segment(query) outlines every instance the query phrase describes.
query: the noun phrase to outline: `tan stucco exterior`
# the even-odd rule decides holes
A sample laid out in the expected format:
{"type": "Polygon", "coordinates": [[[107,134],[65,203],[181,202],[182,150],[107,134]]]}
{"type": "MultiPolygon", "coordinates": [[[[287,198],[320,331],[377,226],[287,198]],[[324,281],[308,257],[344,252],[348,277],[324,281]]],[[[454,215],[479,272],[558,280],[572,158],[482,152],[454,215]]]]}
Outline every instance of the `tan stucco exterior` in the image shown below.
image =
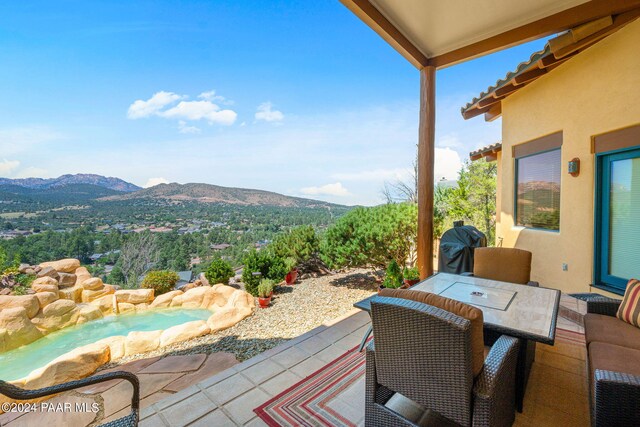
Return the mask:
{"type": "Polygon", "coordinates": [[[593,280],[594,244],[595,157],[591,152],[591,142],[593,136],[640,123],[640,19],[574,57],[547,74],[502,101],[502,153],[498,159],[499,167],[498,207],[496,236],[503,246],[521,248],[533,252],[532,279],[540,282],[542,286],[554,287],[565,292],[588,292],[597,290],[589,287],[593,280]],[[558,131],[563,131],[560,224],[560,232],[552,232],[514,227],[514,163],[511,147],[558,131]],[[580,175],[573,178],[567,171],[567,162],[575,157],[581,158],[580,175]],[[568,264],[568,271],[563,271],[562,263],[568,264]]]}

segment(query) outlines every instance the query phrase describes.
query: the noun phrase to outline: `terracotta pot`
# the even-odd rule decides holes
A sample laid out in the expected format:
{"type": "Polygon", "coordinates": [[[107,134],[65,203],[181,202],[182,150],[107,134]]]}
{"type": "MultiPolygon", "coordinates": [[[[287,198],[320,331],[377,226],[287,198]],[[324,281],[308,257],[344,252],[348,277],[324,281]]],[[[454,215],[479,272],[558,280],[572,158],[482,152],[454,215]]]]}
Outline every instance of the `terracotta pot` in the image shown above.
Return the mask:
{"type": "Polygon", "coordinates": [[[271,294],[270,296],[266,298],[260,297],[258,298],[259,304],[261,308],[265,308],[269,307],[271,300],[271,294]]]}
{"type": "Polygon", "coordinates": [[[418,279],[412,280],[404,279],[404,284],[408,286],[406,287],[410,287],[420,282],[420,280],[418,279]]]}
{"type": "Polygon", "coordinates": [[[298,276],[298,272],[297,268],[294,268],[285,276],[285,280],[287,285],[293,285],[296,281],[298,276]]]}

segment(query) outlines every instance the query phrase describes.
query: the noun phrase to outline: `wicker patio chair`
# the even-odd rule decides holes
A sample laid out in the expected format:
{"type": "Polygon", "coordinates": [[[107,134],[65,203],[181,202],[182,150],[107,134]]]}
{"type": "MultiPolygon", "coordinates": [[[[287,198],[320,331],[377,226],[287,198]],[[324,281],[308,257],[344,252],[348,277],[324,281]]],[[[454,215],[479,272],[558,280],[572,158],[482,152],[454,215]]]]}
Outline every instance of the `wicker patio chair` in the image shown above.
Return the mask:
{"type": "MultiPolygon", "coordinates": [[[[139,416],[140,388],[139,381],[135,374],[124,371],[115,371],[57,385],[39,389],[31,390],[23,389],[9,383],[0,380],[0,394],[4,395],[15,400],[30,400],[48,396],[115,379],[123,379],[129,381],[133,387],[133,393],[131,403],[131,412],[126,416],[101,425],[103,427],[129,427],[138,425],[139,416]]],[[[47,424],[43,420],[43,425],[47,424]]]]}
{"type": "Polygon", "coordinates": [[[521,284],[538,287],[539,283],[530,280],[532,253],[528,251],[515,248],[491,247],[483,247],[474,249],[474,267],[473,276],[492,280],[521,284]]]}
{"type": "Polygon", "coordinates": [[[447,311],[428,305],[398,298],[376,297],[372,302],[371,313],[375,339],[366,349],[365,426],[444,426],[449,425],[472,426],[510,426],[515,418],[515,372],[518,344],[515,338],[504,336],[500,337],[490,351],[480,374],[474,379],[472,372],[472,359],[470,321],[447,311]],[[409,420],[386,405],[396,392],[424,409],[424,415],[418,420],[409,420]]]}

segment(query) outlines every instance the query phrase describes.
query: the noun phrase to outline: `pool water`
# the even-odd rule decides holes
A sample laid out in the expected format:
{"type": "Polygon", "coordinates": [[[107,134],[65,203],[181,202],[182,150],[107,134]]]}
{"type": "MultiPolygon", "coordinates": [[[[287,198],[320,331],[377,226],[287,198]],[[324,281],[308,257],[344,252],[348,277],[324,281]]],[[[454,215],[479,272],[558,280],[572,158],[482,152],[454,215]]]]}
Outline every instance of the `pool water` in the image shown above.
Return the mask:
{"type": "Polygon", "coordinates": [[[0,380],[11,381],[25,377],[34,370],[43,366],[58,357],[77,348],[111,336],[126,335],[132,331],[144,331],[163,330],[184,323],[197,320],[207,320],[212,314],[209,310],[201,309],[166,308],[136,313],[110,316],[54,332],[30,344],[0,354],[0,380]]]}

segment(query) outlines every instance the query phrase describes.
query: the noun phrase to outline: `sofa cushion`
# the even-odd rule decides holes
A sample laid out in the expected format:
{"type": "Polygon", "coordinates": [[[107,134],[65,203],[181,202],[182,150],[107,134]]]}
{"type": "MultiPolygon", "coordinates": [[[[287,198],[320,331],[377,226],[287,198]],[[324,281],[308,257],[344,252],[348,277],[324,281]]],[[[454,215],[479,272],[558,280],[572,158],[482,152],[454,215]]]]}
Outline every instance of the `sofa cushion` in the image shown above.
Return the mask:
{"type": "Polygon", "coordinates": [[[622,321],[616,317],[590,313],[584,316],[585,337],[587,345],[593,342],[599,342],[617,345],[636,349],[640,350],[640,329],[634,326],[622,321]]]}
{"type": "Polygon", "coordinates": [[[620,305],[616,316],[621,320],[637,327],[640,327],[640,281],[631,278],[628,283],[625,292],[624,297],[620,305]]]}
{"type": "Polygon", "coordinates": [[[483,247],[474,249],[474,276],[476,277],[499,281],[523,284],[527,284],[530,280],[530,276],[532,255],[531,252],[515,248],[489,247],[483,247]]]}
{"type": "Polygon", "coordinates": [[[471,331],[472,369],[474,377],[481,373],[484,362],[483,312],[480,309],[464,303],[427,292],[403,289],[391,289],[385,288],[380,291],[379,296],[401,298],[414,301],[419,302],[439,308],[464,318],[471,322],[471,331]]]}
{"type": "Polygon", "coordinates": [[[589,368],[590,380],[593,381],[595,369],[631,374],[631,375],[640,376],[640,350],[599,342],[592,342],[589,347],[589,368]]]}

